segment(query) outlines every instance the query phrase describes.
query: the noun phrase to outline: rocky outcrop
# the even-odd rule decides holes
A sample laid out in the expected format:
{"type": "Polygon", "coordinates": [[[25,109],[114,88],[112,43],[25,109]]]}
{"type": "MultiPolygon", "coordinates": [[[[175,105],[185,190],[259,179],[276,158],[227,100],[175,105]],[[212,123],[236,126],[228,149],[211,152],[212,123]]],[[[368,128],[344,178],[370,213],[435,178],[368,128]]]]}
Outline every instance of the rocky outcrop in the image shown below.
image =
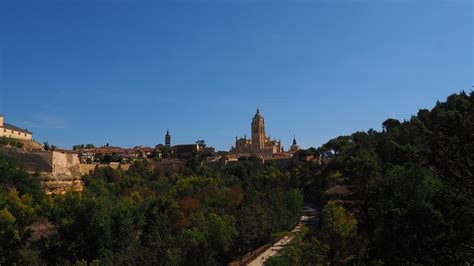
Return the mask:
{"type": "Polygon", "coordinates": [[[84,186],[83,182],[80,178],[65,176],[52,176],[47,174],[43,174],[39,177],[42,184],[46,194],[63,194],[69,191],[77,191],[79,192],[83,190],[84,186]]]}

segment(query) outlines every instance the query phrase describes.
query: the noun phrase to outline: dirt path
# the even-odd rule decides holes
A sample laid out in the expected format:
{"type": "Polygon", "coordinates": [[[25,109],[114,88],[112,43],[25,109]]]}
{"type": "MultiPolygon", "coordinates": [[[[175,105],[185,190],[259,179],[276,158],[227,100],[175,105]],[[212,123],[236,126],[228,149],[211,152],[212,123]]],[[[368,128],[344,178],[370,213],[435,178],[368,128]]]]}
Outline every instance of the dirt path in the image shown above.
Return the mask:
{"type": "MultiPolygon", "coordinates": [[[[256,258],[248,263],[247,265],[252,266],[259,266],[264,264],[266,260],[275,255],[283,248],[289,243],[290,243],[293,237],[292,235],[300,230],[300,225],[298,225],[292,230],[292,234],[286,236],[279,240],[272,246],[268,248],[261,254],[256,258]]],[[[300,219],[300,224],[304,223],[309,226],[315,226],[319,219],[319,214],[316,209],[310,206],[305,205],[302,210],[302,215],[300,219]]]]}

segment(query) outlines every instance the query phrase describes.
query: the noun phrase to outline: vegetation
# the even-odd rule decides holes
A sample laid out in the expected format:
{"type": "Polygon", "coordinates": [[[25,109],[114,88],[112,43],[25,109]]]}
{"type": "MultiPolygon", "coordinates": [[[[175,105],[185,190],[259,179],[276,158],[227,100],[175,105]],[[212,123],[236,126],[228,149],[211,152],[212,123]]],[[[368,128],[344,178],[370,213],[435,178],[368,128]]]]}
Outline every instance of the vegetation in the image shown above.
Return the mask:
{"type": "Polygon", "coordinates": [[[94,160],[100,163],[104,163],[105,164],[113,162],[121,162],[123,161],[123,157],[117,153],[113,153],[111,154],[105,154],[100,156],[96,156],[94,160]]]}
{"type": "Polygon", "coordinates": [[[371,130],[333,139],[321,147],[298,152],[289,166],[284,168],[271,163],[263,164],[257,157],[241,158],[238,162],[217,170],[206,169],[197,158],[188,159],[185,169],[178,173],[161,173],[149,171],[146,164],[136,163],[126,172],[103,167],[84,177],[85,189],[81,194],[72,192],[59,196],[44,196],[37,179],[0,157],[0,264],[56,264],[81,263],[185,265],[209,265],[224,264],[266,243],[280,232],[289,230],[297,220],[304,199],[321,207],[321,220],[318,228],[304,228],[281,254],[268,261],[269,265],[375,264],[404,265],[417,264],[466,265],[474,261],[474,204],[473,197],[474,149],[474,94],[460,93],[449,97],[446,102],[438,102],[432,110],[421,110],[408,121],[385,120],[382,131],[371,130]]]}
{"type": "Polygon", "coordinates": [[[266,265],[324,265],[347,264],[352,258],[351,254],[356,254],[358,246],[353,244],[357,242],[357,221],[345,208],[334,202],[329,202],[323,209],[321,218],[322,222],[318,230],[309,230],[307,227],[297,234],[291,245],[283,250],[283,254],[273,258],[266,263],[266,265]]]}
{"type": "Polygon", "coordinates": [[[474,259],[474,199],[473,195],[474,151],[474,94],[462,93],[450,96],[445,103],[438,102],[432,110],[421,110],[408,121],[385,120],[382,132],[371,130],[333,139],[320,148],[303,151],[295,157],[299,162],[293,167],[293,177],[304,189],[306,198],[323,206],[321,228],[304,231],[284,254],[269,263],[271,264],[298,262],[302,261],[306,264],[319,264],[323,261],[333,264],[350,262],[360,264],[393,264],[397,265],[420,264],[439,264],[443,265],[472,264],[474,259]],[[332,229],[328,229],[328,220],[345,220],[334,237],[328,236],[332,229]],[[318,165],[303,160],[318,153],[326,163],[318,165]],[[352,228],[357,223],[357,232],[354,236],[352,228]]]}
{"type": "Polygon", "coordinates": [[[47,142],[42,143],[44,144],[43,147],[45,151],[52,151],[56,150],[56,146],[55,145],[51,145],[47,142]]]}
{"type": "Polygon", "coordinates": [[[7,137],[3,136],[4,137],[0,137],[0,145],[8,145],[14,147],[21,148],[23,147],[23,143],[22,143],[17,139],[7,137]]]}
{"type": "Polygon", "coordinates": [[[73,145],[72,149],[75,150],[91,149],[95,148],[95,145],[93,144],[81,144],[77,145],[73,145]]]}
{"type": "Polygon", "coordinates": [[[82,193],[68,193],[64,195],[49,197],[44,196],[36,180],[9,162],[1,161],[0,173],[2,177],[2,192],[0,199],[0,233],[1,243],[0,264],[33,261],[48,264],[61,264],[100,261],[107,264],[154,264],[177,265],[202,264],[207,265],[224,264],[238,257],[241,252],[247,252],[269,241],[276,232],[287,230],[298,220],[298,213],[303,201],[303,194],[288,183],[288,178],[273,166],[263,167],[260,159],[252,158],[217,172],[192,163],[181,173],[163,175],[155,172],[150,172],[145,164],[138,163],[125,172],[108,168],[100,169],[84,177],[85,189],[82,193]],[[243,179],[233,173],[247,173],[243,179]]]}

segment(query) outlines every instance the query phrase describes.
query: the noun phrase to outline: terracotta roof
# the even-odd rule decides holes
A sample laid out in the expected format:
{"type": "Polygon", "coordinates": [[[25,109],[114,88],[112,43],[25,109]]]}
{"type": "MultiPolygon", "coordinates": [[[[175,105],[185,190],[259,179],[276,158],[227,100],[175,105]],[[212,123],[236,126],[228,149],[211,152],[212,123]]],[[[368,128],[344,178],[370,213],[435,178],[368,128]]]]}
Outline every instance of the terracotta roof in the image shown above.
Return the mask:
{"type": "Polygon", "coordinates": [[[55,151],[65,153],[75,154],[79,154],[79,151],[75,150],[70,150],[66,149],[56,148],[55,151]]]}
{"type": "Polygon", "coordinates": [[[135,147],[127,150],[134,151],[138,151],[151,152],[155,149],[148,147],[144,147],[139,146],[135,147]]]}
{"type": "Polygon", "coordinates": [[[27,130],[23,129],[22,129],[13,125],[6,123],[4,123],[3,126],[3,128],[11,130],[18,131],[24,133],[32,134],[33,133],[27,130]]]}

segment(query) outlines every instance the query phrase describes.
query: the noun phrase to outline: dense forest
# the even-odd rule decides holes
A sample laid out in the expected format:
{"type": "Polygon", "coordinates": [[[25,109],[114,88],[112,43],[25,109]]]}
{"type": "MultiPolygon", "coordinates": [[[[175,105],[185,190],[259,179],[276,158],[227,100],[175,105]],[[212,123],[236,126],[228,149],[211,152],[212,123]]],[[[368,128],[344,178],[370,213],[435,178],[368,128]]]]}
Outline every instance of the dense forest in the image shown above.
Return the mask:
{"type": "Polygon", "coordinates": [[[386,120],[381,131],[369,130],[335,138],[320,147],[298,151],[290,164],[284,167],[269,163],[263,164],[258,157],[241,158],[238,163],[228,165],[220,169],[211,169],[201,165],[197,159],[188,159],[185,169],[176,173],[161,173],[149,171],[145,163],[136,163],[126,172],[105,167],[83,177],[86,187],[82,193],[71,192],[64,195],[48,196],[44,194],[38,180],[5,158],[0,158],[0,264],[87,264],[222,265],[272,240],[282,232],[290,230],[299,219],[299,210],[305,201],[321,207],[321,224],[314,228],[303,228],[280,254],[269,261],[269,265],[331,265],[465,264],[474,262],[474,202],[473,197],[474,149],[474,93],[462,93],[448,96],[447,102],[438,102],[432,110],[421,110],[408,121],[386,120]]]}
{"type": "Polygon", "coordinates": [[[474,93],[467,94],[462,92],[448,97],[447,102],[438,102],[431,111],[424,109],[407,121],[389,119],[383,122],[383,131],[357,132],[349,136],[342,136],[331,140],[320,148],[303,151],[299,156],[311,154],[321,155],[327,163],[320,166],[304,163],[295,166],[300,186],[305,192],[306,199],[323,205],[321,227],[304,231],[282,255],[272,260],[269,265],[303,264],[371,264],[410,265],[414,264],[447,265],[460,264],[469,265],[474,263],[474,198],[473,194],[474,172],[474,93]]]}
{"type": "Polygon", "coordinates": [[[82,193],[72,192],[62,196],[44,196],[37,178],[28,174],[3,158],[0,161],[0,264],[58,264],[91,263],[119,264],[208,265],[224,264],[272,240],[275,234],[291,228],[299,219],[299,210],[303,203],[303,193],[292,184],[290,179],[272,165],[263,166],[258,157],[243,158],[236,164],[217,171],[201,166],[195,158],[188,161],[186,169],[179,173],[161,174],[147,170],[146,164],[136,163],[127,172],[107,168],[98,170],[84,177],[85,189],[82,193]]]}

